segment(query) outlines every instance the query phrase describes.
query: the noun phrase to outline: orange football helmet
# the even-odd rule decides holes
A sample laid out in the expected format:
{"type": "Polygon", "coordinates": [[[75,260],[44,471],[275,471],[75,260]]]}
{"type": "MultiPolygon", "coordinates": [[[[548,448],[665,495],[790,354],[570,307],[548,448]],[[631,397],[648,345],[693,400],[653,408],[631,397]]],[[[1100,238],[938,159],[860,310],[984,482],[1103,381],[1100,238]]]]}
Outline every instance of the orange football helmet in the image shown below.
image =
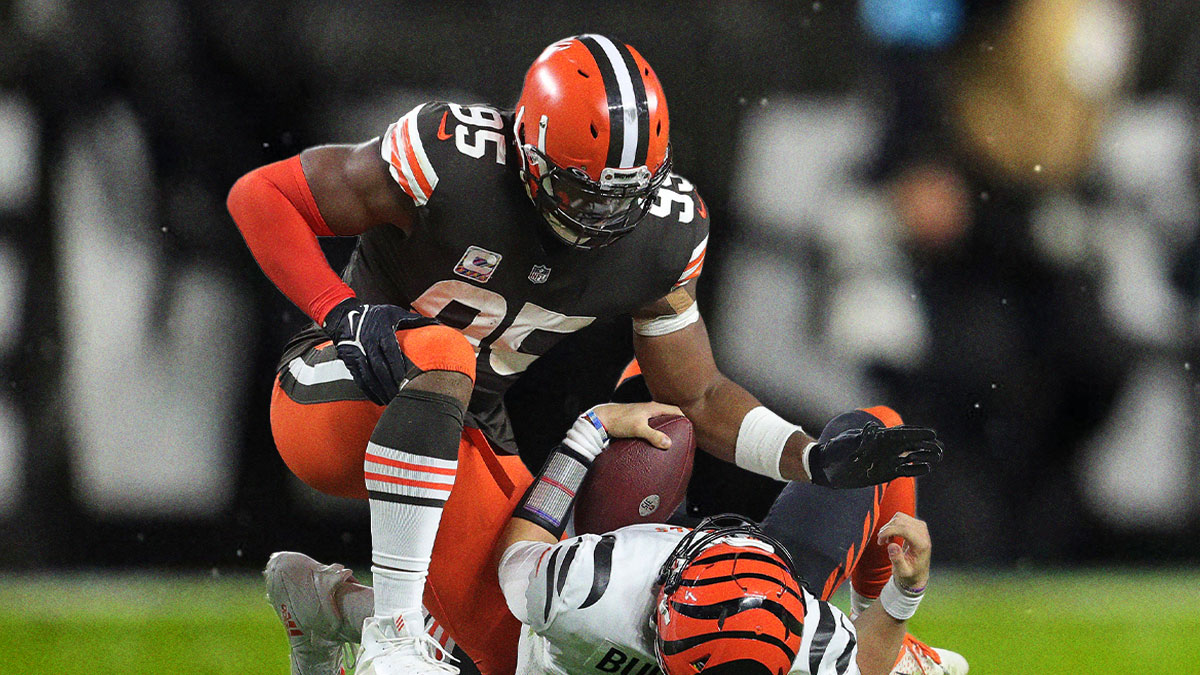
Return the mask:
{"type": "Polygon", "coordinates": [[[670,171],[668,109],[659,79],[640,54],[630,46],[601,35],[587,34],[562,40],[549,46],[529,68],[516,109],[515,132],[520,151],[522,175],[527,191],[556,235],[566,243],[579,248],[595,248],[612,242],[631,231],[647,213],[656,192],[670,171]]]}
{"type": "Polygon", "coordinates": [[[705,519],[677,545],[660,570],[658,581],[661,585],[653,621],[656,632],[655,649],[660,667],[666,675],[785,675],[791,668],[802,641],[805,606],[802,590],[804,583],[795,573],[794,563],[784,547],[742,516],[728,514],[705,519]]]}

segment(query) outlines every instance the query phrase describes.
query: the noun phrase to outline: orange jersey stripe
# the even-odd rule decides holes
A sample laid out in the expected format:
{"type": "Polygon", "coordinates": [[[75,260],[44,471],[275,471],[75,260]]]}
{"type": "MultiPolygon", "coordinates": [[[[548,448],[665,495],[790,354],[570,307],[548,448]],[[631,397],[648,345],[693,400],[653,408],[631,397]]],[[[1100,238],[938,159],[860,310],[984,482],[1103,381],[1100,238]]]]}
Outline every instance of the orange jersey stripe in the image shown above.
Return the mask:
{"type": "Polygon", "coordinates": [[[703,247],[691,260],[676,283],[678,285],[695,278],[699,276],[702,270],[706,254],[706,247],[703,247]]]}
{"type": "MultiPolygon", "coordinates": [[[[409,128],[410,124],[404,123],[401,128],[405,147],[405,155],[408,161],[409,166],[421,189],[427,197],[432,195],[433,189],[422,169],[413,149],[409,132],[409,128]]],[[[415,118],[413,122],[415,125],[415,118]]]]}
{"type": "Polygon", "coordinates": [[[383,474],[368,472],[364,472],[364,477],[368,479],[400,485],[442,491],[449,493],[452,489],[452,485],[446,484],[412,480],[390,476],[383,474]]]}
{"type": "Polygon", "coordinates": [[[415,201],[419,201],[417,196],[408,181],[404,173],[403,161],[399,156],[399,148],[396,139],[396,134],[393,132],[391,140],[391,157],[389,161],[395,169],[395,174],[399,184],[406,194],[415,201]]]}

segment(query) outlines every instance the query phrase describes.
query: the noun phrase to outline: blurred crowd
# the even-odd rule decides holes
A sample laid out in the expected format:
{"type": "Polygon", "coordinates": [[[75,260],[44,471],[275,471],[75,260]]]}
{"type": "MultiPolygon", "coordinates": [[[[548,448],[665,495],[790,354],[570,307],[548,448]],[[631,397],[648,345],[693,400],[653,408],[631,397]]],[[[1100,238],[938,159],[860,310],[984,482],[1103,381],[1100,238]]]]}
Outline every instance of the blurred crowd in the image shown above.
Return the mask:
{"type": "MultiPolygon", "coordinates": [[[[267,422],[268,392],[281,345],[306,320],[259,273],[223,208],[224,193],[242,172],[318,143],[359,141],[378,134],[414,104],[430,98],[513,103],[526,65],[552,40],[581,32],[606,32],[635,45],[655,68],[668,94],[677,171],[696,183],[710,206],[713,226],[701,300],[718,359],[730,375],[814,434],[841,409],[884,403],[940,432],[948,460],[919,485],[920,507],[932,526],[940,562],[986,564],[1200,560],[1200,378],[1200,10],[1187,0],[877,0],[797,2],[369,2],[0,0],[0,313],[0,459],[0,567],[117,564],[257,565],[283,545],[352,561],[365,556],[367,521],[362,506],[318,497],[291,478],[273,450],[267,422]]],[[[585,330],[537,365],[509,402],[533,462],[582,407],[605,396],[630,351],[626,322],[585,330]],[[593,365],[584,380],[561,377],[582,362],[593,365]]],[[[687,505],[693,516],[729,508],[760,516],[778,485],[700,460],[687,505]]],[[[345,261],[349,242],[331,241],[330,260],[345,261]]]]}

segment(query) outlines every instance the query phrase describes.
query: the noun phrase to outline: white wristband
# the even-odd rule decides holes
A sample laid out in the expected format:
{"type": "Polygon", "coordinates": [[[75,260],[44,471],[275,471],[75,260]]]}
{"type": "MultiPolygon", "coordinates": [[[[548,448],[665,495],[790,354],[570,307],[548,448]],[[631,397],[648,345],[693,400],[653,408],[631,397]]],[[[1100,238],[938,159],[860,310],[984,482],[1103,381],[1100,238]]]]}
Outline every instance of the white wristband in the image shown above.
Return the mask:
{"type": "Polygon", "coordinates": [[[914,591],[901,589],[893,576],[883,588],[878,600],[887,614],[896,620],[905,621],[912,617],[917,609],[923,596],[924,588],[914,591]]]}
{"type": "Polygon", "coordinates": [[[562,444],[579,453],[590,460],[594,460],[609,445],[609,439],[607,433],[599,419],[592,410],[588,410],[578,418],[568,431],[562,444]]]}
{"type": "Polygon", "coordinates": [[[817,445],[817,441],[813,441],[806,446],[802,454],[802,466],[809,481],[811,482],[812,478],[812,472],[810,466],[810,451],[817,445]]]}
{"type": "Polygon", "coordinates": [[[744,469],[782,481],[786,480],[781,474],[779,467],[780,459],[789,438],[796,432],[804,433],[802,428],[783,419],[763,406],[759,406],[747,413],[741,422],[735,446],[735,464],[744,469]]]}

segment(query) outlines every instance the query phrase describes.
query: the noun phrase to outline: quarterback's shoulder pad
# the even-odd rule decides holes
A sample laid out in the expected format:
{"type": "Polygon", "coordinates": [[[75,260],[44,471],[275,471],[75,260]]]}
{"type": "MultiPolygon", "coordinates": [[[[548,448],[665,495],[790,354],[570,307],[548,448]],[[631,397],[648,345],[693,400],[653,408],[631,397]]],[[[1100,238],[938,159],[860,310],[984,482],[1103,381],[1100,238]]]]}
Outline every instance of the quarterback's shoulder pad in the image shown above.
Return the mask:
{"type": "Polygon", "coordinates": [[[526,607],[529,626],[537,633],[543,634],[550,630],[558,617],[565,612],[585,609],[595,604],[607,590],[611,576],[616,537],[611,534],[600,535],[586,534],[560,542],[541,558],[532,574],[526,594],[526,607]]]}
{"type": "Polygon", "coordinates": [[[425,206],[433,196],[440,180],[464,169],[464,162],[483,160],[502,166],[506,163],[507,144],[505,135],[508,124],[501,110],[482,104],[465,105],[441,101],[432,101],[418,105],[390,125],[383,136],[380,151],[393,178],[417,206],[425,206]]]}

